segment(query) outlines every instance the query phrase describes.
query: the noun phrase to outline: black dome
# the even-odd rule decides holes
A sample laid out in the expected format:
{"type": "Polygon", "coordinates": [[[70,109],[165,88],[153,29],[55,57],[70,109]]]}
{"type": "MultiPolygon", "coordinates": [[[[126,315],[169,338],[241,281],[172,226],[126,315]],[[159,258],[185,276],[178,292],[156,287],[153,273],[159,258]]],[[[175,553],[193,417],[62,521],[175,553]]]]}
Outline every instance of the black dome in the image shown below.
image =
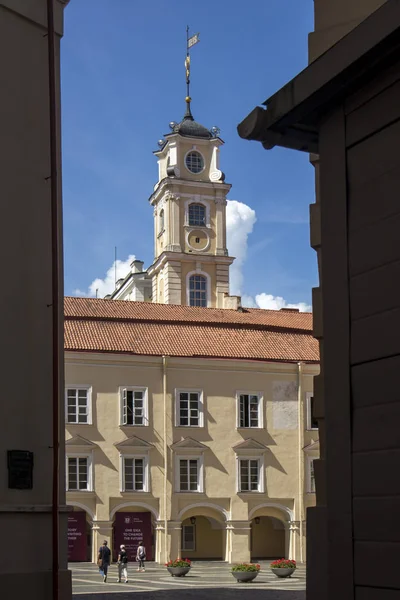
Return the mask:
{"type": "Polygon", "coordinates": [[[199,123],[195,121],[191,115],[186,117],[186,114],[182,121],[177,126],[174,130],[182,136],[202,138],[205,139],[210,139],[213,137],[211,132],[205,127],[199,123]]]}

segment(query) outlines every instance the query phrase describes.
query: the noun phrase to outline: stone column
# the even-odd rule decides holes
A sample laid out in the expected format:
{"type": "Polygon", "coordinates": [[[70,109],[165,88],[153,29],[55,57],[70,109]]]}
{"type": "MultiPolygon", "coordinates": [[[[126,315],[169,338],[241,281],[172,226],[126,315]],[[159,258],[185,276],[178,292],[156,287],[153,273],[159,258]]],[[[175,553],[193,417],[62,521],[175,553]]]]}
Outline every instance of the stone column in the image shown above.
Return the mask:
{"type": "Polygon", "coordinates": [[[168,558],[169,559],[181,558],[182,546],[181,542],[182,528],[182,521],[168,521],[168,529],[170,537],[170,550],[168,558]]]}
{"type": "Polygon", "coordinates": [[[169,226],[170,230],[167,249],[174,252],[182,252],[180,234],[180,212],[184,210],[180,205],[180,197],[174,194],[170,194],[170,219],[169,226]]]}
{"type": "Polygon", "coordinates": [[[226,251],[225,228],[225,220],[226,206],[227,202],[224,197],[218,197],[215,199],[216,209],[216,255],[226,255],[226,251]]]}
{"type": "Polygon", "coordinates": [[[99,548],[100,548],[106,539],[109,547],[112,553],[113,551],[113,521],[103,521],[97,520],[93,521],[92,530],[92,554],[94,558],[94,562],[98,561],[97,560],[97,556],[99,548]]]}
{"type": "Polygon", "coordinates": [[[289,521],[288,524],[289,535],[288,552],[288,558],[292,560],[296,560],[297,553],[296,548],[296,540],[299,536],[297,534],[299,530],[299,521],[289,521]]]}
{"type": "Polygon", "coordinates": [[[230,537],[230,550],[229,561],[230,563],[241,562],[250,562],[250,533],[251,529],[249,521],[228,521],[227,523],[228,537],[230,537]]]}
{"type": "Polygon", "coordinates": [[[159,565],[163,563],[164,533],[164,521],[156,521],[154,525],[156,536],[155,560],[159,565]]]}

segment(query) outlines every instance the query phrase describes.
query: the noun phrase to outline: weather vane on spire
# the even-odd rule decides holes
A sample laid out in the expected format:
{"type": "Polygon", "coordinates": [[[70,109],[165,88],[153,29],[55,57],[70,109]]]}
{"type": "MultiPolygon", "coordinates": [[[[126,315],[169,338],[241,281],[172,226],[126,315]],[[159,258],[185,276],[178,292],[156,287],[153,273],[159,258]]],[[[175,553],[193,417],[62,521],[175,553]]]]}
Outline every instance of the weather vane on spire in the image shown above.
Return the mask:
{"type": "Polygon", "coordinates": [[[187,43],[185,64],[186,76],[186,83],[187,89],[186,98],[187,108],[185,116],[189,117],[193,116],[191,115],[190,104],[191,100],[190,93],[190,48],[200,41],[199,36],[201,34],[197,33],[189,38],[189,25],[186,29],[187,37],[187,43]]]}

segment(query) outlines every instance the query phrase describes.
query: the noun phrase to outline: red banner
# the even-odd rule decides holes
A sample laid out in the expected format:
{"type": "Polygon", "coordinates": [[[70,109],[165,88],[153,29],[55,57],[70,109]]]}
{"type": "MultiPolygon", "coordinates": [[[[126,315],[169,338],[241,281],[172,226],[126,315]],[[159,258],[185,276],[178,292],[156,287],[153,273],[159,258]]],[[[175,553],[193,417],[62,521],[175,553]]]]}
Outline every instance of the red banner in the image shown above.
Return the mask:
{"type": "Polygon", "coordinates": [[[87,561],[87,544],[86,521],[86,514],[84,511],[70,512],[68,518],[68,560],[71,562],[78,562],[87,561]]]}
{"type": "Polygon", "coordinates": [[[152,537],[151,514],[147,512],[140,513],[118,512],[115,514],[114,529],[114,560],[117,559],[119,549],[121,544],[124,544],[128,555],[129,562],[135,562],[138,544],[142,540],[146,549],[146,554],[147,560],[153,560],[152,551],[152,537]]]}

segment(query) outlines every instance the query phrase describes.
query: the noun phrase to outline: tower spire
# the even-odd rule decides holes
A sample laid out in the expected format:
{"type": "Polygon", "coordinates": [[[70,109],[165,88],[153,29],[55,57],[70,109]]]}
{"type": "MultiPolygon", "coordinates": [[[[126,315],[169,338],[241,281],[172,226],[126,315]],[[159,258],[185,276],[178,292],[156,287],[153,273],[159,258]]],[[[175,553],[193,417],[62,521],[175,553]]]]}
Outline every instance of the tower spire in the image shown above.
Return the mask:
{"type": "Polygon", "coordinates": [[[190,68],[191,64],[190,57],[190,48],[198,42],[199,42],[199,32],[189,38],[189,25],[186,28],[186,56],[185,60],[186,80],[186,111],[184,116],[184,120],[194,120],[191,111],[190,83],[190,68]]]}

